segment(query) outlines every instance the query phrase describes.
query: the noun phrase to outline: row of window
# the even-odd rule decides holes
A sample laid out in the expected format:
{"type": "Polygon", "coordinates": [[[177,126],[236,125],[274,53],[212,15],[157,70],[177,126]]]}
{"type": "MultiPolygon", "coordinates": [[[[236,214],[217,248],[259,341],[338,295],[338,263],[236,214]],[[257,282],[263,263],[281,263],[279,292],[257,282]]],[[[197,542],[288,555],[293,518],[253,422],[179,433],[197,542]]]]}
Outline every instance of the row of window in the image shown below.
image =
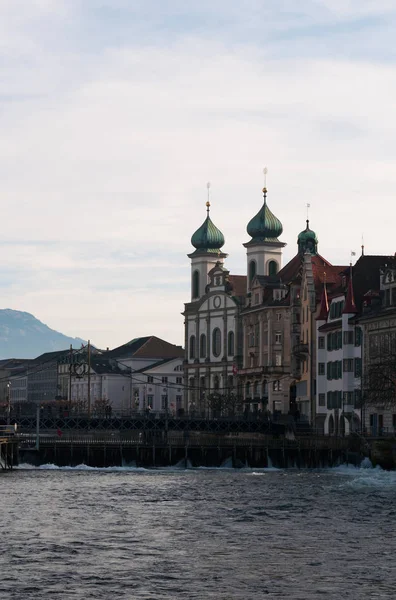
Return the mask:
{"type": "Polygon", "coordinates": [[[394,355],[396,352],[396,332],[387,333],[373,334],[369,335],[369,352],[370,358],[374,358],[385,357],[390,354],[394,355]]]}
{"type": "MultiPolygon", "coordinates": [[[[246,397],[251,397],[249,396],[257,397],[259,394],[259,382],[255,381],[252,386],[251,382],[247,382],[245,387],[246,397]]],[[[282,385],[281,380],[276,380],[272,382],[272,387],[273,391],[282,391],[282,385]]],[[[262,395],[267,395],[268,391],[268,382],[265,380],[262,384],[262,395]]]]}
{"type": "MultiPolygon", "coordinates": [[[[362,331],[360,327],[358,327],[353,330],[349,331],[338,331],[327,334],[327,350],[329,351],[341,349],[343,345],[350,345],[361,346],[362,340],[362,331]]],[[[319,336],[318,341],[318,349],[325,349],[325,336],[319,336]]]]}
{"type": "MultiPolygon", "coordinates": [[[[181,377],[176,377],[176,385],[182,385],[183,381],[183,378],[181,377]]],[[[148,376],[147,379],[147,383],[150,384],[154,384],[154,377],[152,376],[148,376]]],[[[161,378],[162,384],[167,384],[168,382],[168,377],[166,376],[162,376],[161,378]]]]}
{"type": "Polygon", "coordinates": [[[326,394],[321,392],[318,396],[318,402],[319,406],[323,407],[327,406],[327,409],[341,409],[343,405],[352,405],[355,407],[359,407],[361,402],[361,390],[357,390],[344,392],[340,391],[331,391],[327,392],[327,404],[326,401],[326,394]]]}
{"type": "Polygon", "coordinates": [[[361,377],[362,371],[362,359],[358,358],[352,359],[343,359],[343,361],[331,361],[327,362],[327,371],[325,363],[318,363],[318,376],[324,376],[326,369],[327,379],[330,380],[337,379],[341,379],[343,373],[353,372],[355,377],[361,377]]]}
{"type": "MultiPolygon", "coordinates": [[[[221,333],[219,328],[215,328],[212,333],[212,352],[215,357],[219,357],[221,353],[222,347],[221,333]]],[[[199,358],[206,358],[208,353],[207,342],[207,337],[205,334],[201,334],[199,340],[199,358]]],[[[192,359],[198,358],[196,344],[196,335],[191,335],[189,342],[189,358],[192,359]]],[[[235,336],[234,331],[228,332],[227,345],[228,356],[234,356],[235,336]]]]}
{"type": "MultiPolygon", "coordinates": [[[[255,260],[251,260],[249,264],[248,272],[249,274],[249,284],[251,285],[252,281],[255,276],[257,272],[257,265],[255,260]]],[[[272,260],[270,260],[267,267],[269,277],[270,276],[273,276],[277,274],[278,269],[278,265],[276,261],[272,260]]]]}

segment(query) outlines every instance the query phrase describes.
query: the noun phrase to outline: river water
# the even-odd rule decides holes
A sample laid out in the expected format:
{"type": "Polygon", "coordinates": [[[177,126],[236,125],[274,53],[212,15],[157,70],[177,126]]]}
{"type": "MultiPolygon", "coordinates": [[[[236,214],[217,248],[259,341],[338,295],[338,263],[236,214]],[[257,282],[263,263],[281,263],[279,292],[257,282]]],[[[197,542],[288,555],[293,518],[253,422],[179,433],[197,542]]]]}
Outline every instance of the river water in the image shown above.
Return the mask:
{"type": "Polygon", "coordinates": [[[396,474],[373,469],[341,468],[327,471],[202,469],[188,470],[90,469],[84,466],[72,469],[59,469],[49,466],[40,469],[24,468],[0,476],[1,510],[0,599],[5,600],[49,599],[54,600],[122,599],[171,600],[187,599],[246,600],[285,598],[294,600],[327,599],[379,599],[396,597],[396,474]]]}

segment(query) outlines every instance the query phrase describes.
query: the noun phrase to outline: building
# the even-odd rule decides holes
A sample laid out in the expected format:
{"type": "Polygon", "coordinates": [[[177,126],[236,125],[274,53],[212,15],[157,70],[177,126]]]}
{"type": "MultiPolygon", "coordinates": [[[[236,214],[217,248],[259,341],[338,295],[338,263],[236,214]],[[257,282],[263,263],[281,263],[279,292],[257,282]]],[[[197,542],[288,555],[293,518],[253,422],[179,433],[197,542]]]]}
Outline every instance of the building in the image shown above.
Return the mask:
{"type": "MultiPolygon", "coordinates": [[[[10,374],[10,394],[12,409],[16,412],[32,413],[36,411],[37,404],[46,405],[53,403],[58,399],[59,390],[58,366],[60,359],[70,351],[63,350],[61,351],[47,352],[32,360],[26,361],[21,361],[20,366],[16,365],[14,370],[10,374]]],[[[59,408],[62,412],[66,407],[59,405],[59,408]]]]}
{"type": "Polygon", "coordinates": [[[318,253],[318,239],[316,233],[310,229],[308,219],[305,228],[298,236],[297,242],[298,250],[297,254],[284,268],[279,274],[289,286],[291,332],[291,374],[294,378],[294,384],[291,393],[291,411],[297,415],[300,420],[315,426],[316,419],[316,318],[319,312],[322,288],[326,279],[329,290],[338,287],[341,281],[341,272],[346,266],[335,266],[318,253]]]}
{"type": "Polygon", "coordinates": [[[377,353],[377,340],[381,340],[384,323],[389,330],[390,325],[389,316],[395,308],[389,303],[394,300],[391,290],[387,293],[385,280],[392,278],[384,273],[390,273],[389,265],[394,264],[394,257],[362,255],[354,265],[340,272],[341,279],[338,286],[330,290],[325,282],[323,286],[320,311],[316,323],[318,356],[316,368],[317,390],[316,398],[317,426],[327,434],[344,434],[372,429],[376,431],[385,427],[391,427],[393,417],[390,411],[385,420],[385,403],[379,400],[383,392],[385,379],[379,376],[379,363],[385,361],[390,366],[389,356],[390,332],[383,335],[383,341],[378,341],[381,354],[377,353]]]}
{"type": "Polygon", "coordinates": [[[164,359],[133,373],[133,390],[134,404],[136,408],[141,411],[147,411],[151,414],[160,414],[165,412],[175,416],[182,416],[184,412],[183,365],[183,358],[175,358],[173,359],[164,359]]]}
{"type": "Polygon", "coordinates": [[[362,408],[363,428],[365,432],[375,436],[389,433],[394,435],[396,431],[396,264],[395,257],[377,257],[377,263],[379,258],[382,264],[379,273],[378,287],[373,284],[363,297],[363,305],[358,321],[363,331],[363,363],[362,408]]]}
{"type": "Polygon", "coordinates": [[[317,356],[316,372],[317,390],[316,399],[317,427],[326,434],[342,435],[361,431],[361,388],[362,366],[362,341],[361,328],[354,322],[357,311],[354,297],[352,277],[350,275],[347,290],[335,290],[329,303],[327,292],[326,283],[323,288],[320,312],[316,319],[317,340],[316,338],[317,356]]]}
{"type": "Polygon", "coordinates": [[[92,414],[100,414],[111,406],[111,413],[117,415],[126,415],[139,410],[146,410],[151,400],[160,411],[161,396],[165,395],[164,389],[167,390],[167,397],[172,404],[177,402],[179,410],[183,409],[182,361],[185,350],[153,335],[134,339],[127,343],[114,349],[99,352],[93,349],[89,358],[85,349],[73,356],[71,372],[69,357],[65,357],[65,362],[60,367],[61,375],[70,377],[71,405],[75,412],[85,412],[89,409],[92,414]],[[160,380],[162,392],[157,403],[157,389],[160,380]],[[150,376],[153,380],[152,388],[147,386],[150,376]],[[151,368],[156,372],[150,375],[151,368]],[[175,389],[181,390],[176,394],[175,389]]]}
{"type": "Polygon", "coordinates": [[[242,330],[241,311],[245,301],[247,281],[245,276],[234,276],[224,267],[224,260],[227,256],[221,249],[225,242],[223,234],[213,223],[209,215],[210,203],[207,201],[207,216],[204,222],[192,236],[191,241],[195,251],[188,255],[191,261],[191,299],[184,307],[185,345],[184,379],[187,392],[187,406],[189,411],[204,415],[237,410],[240,395],[236,383],[236,374],[238,366],[242,363],[242,330]]]}
{"type": "Polygon", "coordinates": [[[290,406],[289,390],[290,386],[290,309],[288,289],[279,274],[282,267],[282,248],[286,245],[278,239],[283,230],[282,224],[269,208],[267,202],[267,189],[263,188],[263,204],[259,211],[247,225],[247,232],[252,239],[244,245],[247,250],[247,297],[242,313],[243,335],[243,365],[237,374],[242,386],[245,413],[269,411],[275,413],[288,413],[290,406]]]}

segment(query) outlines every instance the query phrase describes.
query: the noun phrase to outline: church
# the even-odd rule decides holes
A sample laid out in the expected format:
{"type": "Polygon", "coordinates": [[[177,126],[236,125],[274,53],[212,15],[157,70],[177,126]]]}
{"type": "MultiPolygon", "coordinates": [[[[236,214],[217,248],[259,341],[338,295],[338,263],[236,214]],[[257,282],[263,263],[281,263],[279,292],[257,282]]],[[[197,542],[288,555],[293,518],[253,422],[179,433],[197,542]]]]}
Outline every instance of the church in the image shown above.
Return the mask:
{"type": "MultiPolygon", "coordinates": [[[[207,215],[205,220],[192,236],[191,241],[194,251],[187,255],[191,262],[191,297],[184,310],[185,326],[185,353],[184,370],[187,411],[204,416],[213,416],[216,412],[223,415],[244,412],[266,412],[285,414],[298,411],[301,407],[309,422],[314,420],[314,385],[300,384],[308,372],[304,364],[313,361],[315,356],[314,348],[308,348],[314,334],[301,343],[301,328],[309,319],[313,324],[320,303],[321,285],[325,271],[332,273],[339,270],[317,253],[318,240],[308,223],[298,237],[296,257],[282,267],[282,250],[286,244],[280,240],[283,230],[282,222],[271,212],[267,202],[267,190],[264,186],[262,207],[247,225],[248,241],[242,244],[246,250],[246,275],[231,275],[224,264],[227,256],[222,249],[225,243],[224,235],[210,219],[210,202],[206,204],[207,215]],[[300,289],[302,285],[306,297],[309,289],[310,301],[302,307],[300,289]]],[[[309,368],[310,378],[315,369],[313,364],[309,368]]]]}

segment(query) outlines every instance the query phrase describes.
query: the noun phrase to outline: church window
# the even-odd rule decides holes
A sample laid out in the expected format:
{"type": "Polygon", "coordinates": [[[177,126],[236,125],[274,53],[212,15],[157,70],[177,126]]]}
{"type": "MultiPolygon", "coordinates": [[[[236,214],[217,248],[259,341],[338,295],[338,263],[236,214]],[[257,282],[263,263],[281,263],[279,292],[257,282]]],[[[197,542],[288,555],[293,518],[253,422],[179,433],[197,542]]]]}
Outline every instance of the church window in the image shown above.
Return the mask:
{"type": "Polygon", "coordinates": [[[234,332],[232,331],[231,330],[228,334],[228,354],[229,356],[233,356],[234,354],[234,332]]]}
{"type": "Polygon", "coordinates": [[[251,286],[252,281],[256,274],[256,262],[255,260],[251,260],[249,264],[249,282],[251,286]]]}
{"type": "Polygon", "coordinates": [[[193,334],[190,338],[190,345],[189,349],[190,359],[194,359],[195,357],[195,337],[193,334]]]}
{"type": "Polygon", "coordinates": [[[193,298],[199,298],[199,273],[196,269],[193,274],[193,286],[192,284],[193,290],[193,294],[192,292],[193,298]]]}
{"type": "Polygon", "coordinates": [[[206,336],[205,334],[201,334],[200,339],[200,356],[201,358],[205,358],[206,356],[206,336]]]}
{"type": "Polygon", "coordinates": [[[220,356],[221,350],[221,333],[219,328],[215,328],[212,333],[212,351],[214,356],[216,357],[220,356]]]}
{"type": "Polygon", "coordinates": [[[272,260],[272,261],[269,262],[268,267],[268,274],[269,276],[273,276],[277,274],[278,267],[277,262],[272,260]]]}

